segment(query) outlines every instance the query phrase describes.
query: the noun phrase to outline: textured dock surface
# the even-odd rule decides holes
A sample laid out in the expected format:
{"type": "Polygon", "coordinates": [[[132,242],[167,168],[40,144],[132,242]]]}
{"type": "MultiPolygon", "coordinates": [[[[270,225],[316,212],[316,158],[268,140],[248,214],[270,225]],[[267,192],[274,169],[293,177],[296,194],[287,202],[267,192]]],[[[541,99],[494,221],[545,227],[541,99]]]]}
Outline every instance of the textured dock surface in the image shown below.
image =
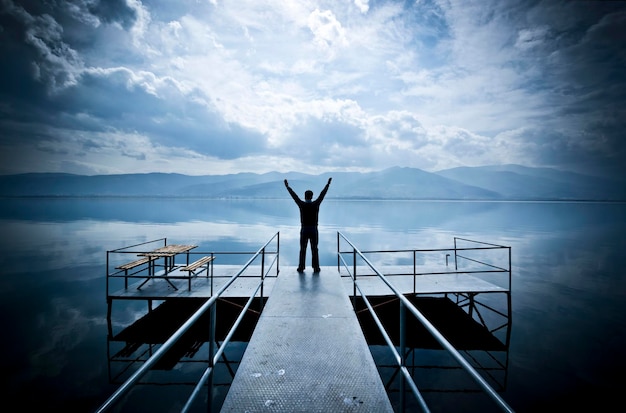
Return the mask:
{"type": "Polygon", "coordinates": [[[222,412],[257,412],[264,411],[299,412],[393,412],[391,405],[339,274],[325,267],[320,274],[313,274],[309,271],[299,275],[294,268],[283,268],[272,290],[223,405],[222,412]]]}

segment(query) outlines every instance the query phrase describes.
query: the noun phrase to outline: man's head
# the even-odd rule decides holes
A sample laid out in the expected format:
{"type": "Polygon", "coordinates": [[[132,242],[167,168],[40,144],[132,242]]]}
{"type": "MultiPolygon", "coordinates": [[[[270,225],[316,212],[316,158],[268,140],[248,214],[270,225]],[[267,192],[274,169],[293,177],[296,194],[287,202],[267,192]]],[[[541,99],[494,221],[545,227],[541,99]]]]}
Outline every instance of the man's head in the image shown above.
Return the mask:
{"type": "Polygon", "coordinates": [[[313,195],[313,191],[309,190],[306,190],[305,193],[305,200],[312,200],[313,195]]]}

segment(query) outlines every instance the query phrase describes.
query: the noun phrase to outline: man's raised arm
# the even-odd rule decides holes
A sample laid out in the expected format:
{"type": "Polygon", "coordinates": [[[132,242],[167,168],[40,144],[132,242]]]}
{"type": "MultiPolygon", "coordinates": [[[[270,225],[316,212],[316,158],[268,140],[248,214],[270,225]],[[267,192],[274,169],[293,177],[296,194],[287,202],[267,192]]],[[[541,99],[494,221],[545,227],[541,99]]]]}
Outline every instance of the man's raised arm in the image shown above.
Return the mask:
{"type": "Polygon", "coordinates": [[[332,180],[332,178],[329,178],[327,183],[324,188],[321,192],[318,198],[318,201],[321,202],[324,198],[328,190],[332,180]]]}
{"type": "Polygon", "coordinates": [[[284,182],[285,186],[293,199],[297,202],[295,203],[301,202],[300,198],[297,195],[292,189],[289,185],[287,179],[285,179],[284,182]]]}

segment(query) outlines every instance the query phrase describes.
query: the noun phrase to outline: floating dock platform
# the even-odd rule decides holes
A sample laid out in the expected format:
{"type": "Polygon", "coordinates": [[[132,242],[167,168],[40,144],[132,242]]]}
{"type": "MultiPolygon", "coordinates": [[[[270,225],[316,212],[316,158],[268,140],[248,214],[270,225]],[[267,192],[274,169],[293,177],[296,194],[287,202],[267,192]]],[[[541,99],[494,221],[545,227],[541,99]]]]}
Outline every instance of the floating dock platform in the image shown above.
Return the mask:
{"type": "MultiPolygon", "coordinates": [[[[422,349],[447,351],[487,394],[505,410],[512,411],[475,369],[480,367],[500,390],[505,388],[510,334],[511,295],[511,251],[508,247],[455,237],[452,249],[365,251],[371,256],[380,254],[382,272],[338,232],[338,266],[323,266],[321,272],[297,272],[295,266],[278,266],[278,248],[267,250],[269,241],[244,266],[221,262],[223,253],[194,251],[195,246],[182,244],[186,252],[152,258],[153,252],[145,252],[149,245],[164,243],[155,250],[162,254],[167,245],[165,238],[107,252],[108,341],[123,346],[109,361],[126,363],[121,375],[110,374],[113,382],[136,363],[141,364],[97,412],[103,412],[116,402],[152,368],[174,368],[180,349],[185,355],[178,363],[190,360],[200,348],[208,347],[207,368],[190,395],[186,407],[194,402],[222,356],[229,367],[228,391],[215,400],[212,395],[213,383],[210,378],[207,402],[223,412],[279,411],[284,412],[394,412],[389,394],[394,376],[400,371],[408,382],[414,403],[426,405],[412,377],[416,368],[436,369],[433,360],[417,361],[414,355],[422,349]],[[111,318],[113,302],[118,300],[139,300],[148,302],[148,313],[118,334],[113,333],[111,318]],[[385,344],[396,354],[397,364],[377,366],[369,346],[385,344]],[[238,361],[227,361],[223,350],[234,337],[247,344],[238,361]],[[472,353],[473,367],[456,349],[489,353],[479,360],[472,353]],[[397,354],[397,346],[407,346],[413,356],[409,363],[397,354]],[[218,323],[205,321],[220,304],[227,311],[218,310],[218,323]],[[444,339],[437,327],[453,340],[453,344],[444,339]],[[220,345],[214,358],[211,343],[220,345]],[[383,331],[374,332],[381,326],[379,316],[384,318],[383,331]],[[351,248],[340,245],[340,238],[345,240],[351,248]],[[177,329],[181,321],[178,316],[189,318],[177,329]],[[158,317],[173,320],[165,325],[158,317]],[[503,371],[504,379],[492,377],[503,371]],[[260,307],[259,311],[252,311],[252,303],[260,307]],[[503,353],[503,358],[494,357],[494,353],[503,353]]],[[[399,403],[404,406],[405,389],[399,403]]],[[[279,239],[277,233],[270,241],[279,239]]]]}

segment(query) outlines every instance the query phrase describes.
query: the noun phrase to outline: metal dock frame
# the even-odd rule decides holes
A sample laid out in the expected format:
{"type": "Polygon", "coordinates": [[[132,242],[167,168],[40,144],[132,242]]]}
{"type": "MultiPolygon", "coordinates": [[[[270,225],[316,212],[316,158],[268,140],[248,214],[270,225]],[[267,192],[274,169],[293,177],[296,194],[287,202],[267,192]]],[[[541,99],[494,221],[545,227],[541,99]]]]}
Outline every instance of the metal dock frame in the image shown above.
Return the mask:
{"type": "MultiPolygon", "coordinates": [[[[406,365],[406,348],[405,344],[406,336],[405,318],[407,309],[424,326],[441,345],[453,357],[481,388],[503,411],[510,412],[514,411],[471,365],[417,308],[389,281],[347,237],[340,232],[337,233],[338,268],[342,263],[352,278],[354,299],[358,293],[361,295],[387,344],[394,355],[396,362],[402,373],[401,388],[400,411],[404,411],[404,397],[405,391],[404,387],[407,383],[424,412],[429,412],[430,410],[419,390],[406,365]],[[361,289],[357,274],[357,260],[362,261],[393,293],[400,301],[400,340],[399,351],[395,346],[366,296],[361,289]],[[350,250],[342,252],[340,246],[341,240],[349,244],[350,250]],[[343,253],[352,256],[352,265],[345,260],[343,253]]],[[[509,287],[510,285],[510,248],[509,250],[509,287]]],[[[455,240],[455,266],[457,261],[456,248],[456,237],[455,240]]]]}
{"type": "Polygon", "coordinates": [[[209,311],[210,321],[209,364],[181,411],[187,412],[202,388],[208,381],[211,390],[212,373],[216,362],[218,361],[256,295],[263,288],[265,276],[276,263],[276,271],[278,272],[279,233],[277,232],[258,250],[236,274],[213,295],[131,376],[95,411],[98,413],[105,412],[117,403],[171,348],[194,324],[199,318],[209,311]],[[243,310],[219,348],[215,349],[216,302],[220,297],[246,270],[257,258],[261,258],[261,275],[260,280],[256,288],[252,293],[243,310]],[[271,263],[265,263],[266,249],[272,242],[276,242],[276,253],[271,263]]]}

